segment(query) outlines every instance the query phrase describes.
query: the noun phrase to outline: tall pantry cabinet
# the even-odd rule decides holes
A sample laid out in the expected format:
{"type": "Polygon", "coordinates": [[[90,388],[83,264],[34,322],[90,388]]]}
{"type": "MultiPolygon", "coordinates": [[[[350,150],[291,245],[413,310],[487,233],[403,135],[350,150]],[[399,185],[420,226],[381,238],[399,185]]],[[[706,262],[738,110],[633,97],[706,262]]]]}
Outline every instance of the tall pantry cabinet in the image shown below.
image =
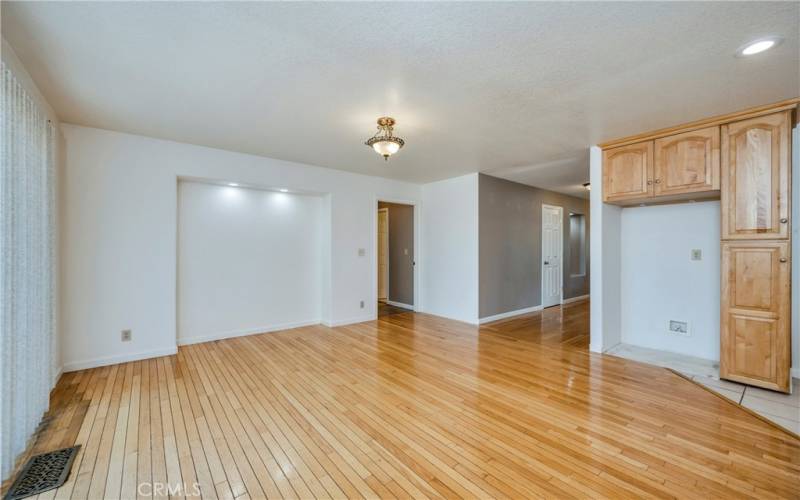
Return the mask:
{"type": "Polygon", "coordinates": [[[720,377],[783,392],[789,392],[791,357],[790,351],[791,327],[790,313],[791,281],[790,217],[791,209],[791,134],[792,112],[788,110],[722,125],[721,236],[722,240],[721,339],[720,377]]]}

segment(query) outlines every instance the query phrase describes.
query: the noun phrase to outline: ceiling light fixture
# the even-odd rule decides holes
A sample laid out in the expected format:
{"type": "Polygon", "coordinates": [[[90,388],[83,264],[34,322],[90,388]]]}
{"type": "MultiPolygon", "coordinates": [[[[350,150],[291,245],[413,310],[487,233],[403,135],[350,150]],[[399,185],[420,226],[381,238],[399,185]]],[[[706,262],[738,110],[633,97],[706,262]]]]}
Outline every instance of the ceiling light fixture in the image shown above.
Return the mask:
{"type": "Polygon", "coordinates": [[[288,191],[288,189],[284,188],[282,188],[278,190],[282,193],[287,193],[288,191]]]}
{"type": "Polygon", "coordinates": [[[236,183],[229,183],[228,185],[231,187],[237,187],[240,185],[236,183]]]}
{"type": "Polygon", "coordinates": [[[751,56],[763,52],[772,48],[779,44],[782,39],[778,37],[770,37],[766,38],[762,38],[748,43],[740,48],[737,55],[744,56],[751,56]]]}
{"type": "Polygon", "coordinates": [[[377,132],[365,142],[365,145],[372,147],[374,151],[383,156],[386,161],[392,155],[398,152],[404,146],[404,140],[393,135],[393,127],[396,123],[394,118],[388,117],[382,117],[377,119],[377,132]]]}

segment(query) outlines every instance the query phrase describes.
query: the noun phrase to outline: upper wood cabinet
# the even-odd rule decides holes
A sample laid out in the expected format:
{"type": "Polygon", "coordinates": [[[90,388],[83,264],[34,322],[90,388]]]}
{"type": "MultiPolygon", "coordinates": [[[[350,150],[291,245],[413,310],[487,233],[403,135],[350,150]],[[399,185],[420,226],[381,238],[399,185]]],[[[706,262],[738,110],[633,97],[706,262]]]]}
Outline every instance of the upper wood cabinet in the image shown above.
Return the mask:
{"type": "Polygon", "coordinates": [[[642,143],[638,143],[603,151],[603,187],[604,201],[610,202],[628,200],[634,200],[653,196],[653,185],[652,181],[653,169],[653,141],[647,141],[642,143]]]}
{"type": "Polygon", "coordinates": [[[720,377],[727,379],[785,392],[789,390],[790,344],[790,249],[788,241],[730,241],[722,243],[721,328],[720,377]]]}
{"type": "Polygon", "coordinates": [[[721,236],[723,240],[734,239],[785,239],[789,237],[789,225],[790,147],[790,111],[781,112],[723,125],[721,129],[722,137],[722,160],[723,170],[721,203],[722,221],[721,236]]]}
{"type": "Polygon", "coordinates": [[[654,174],[653,183],[655,196],[673,195],[720,190],[720,127],[715,126],[656,139],[654,143],[654,174]]]}

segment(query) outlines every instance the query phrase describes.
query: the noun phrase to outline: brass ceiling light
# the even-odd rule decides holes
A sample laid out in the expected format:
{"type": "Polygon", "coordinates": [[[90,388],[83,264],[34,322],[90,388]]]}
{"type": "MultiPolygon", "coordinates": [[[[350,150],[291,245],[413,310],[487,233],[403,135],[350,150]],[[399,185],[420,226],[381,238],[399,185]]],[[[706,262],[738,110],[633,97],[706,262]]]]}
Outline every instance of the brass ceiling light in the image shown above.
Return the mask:
{"type": "Polygon", "coordinates": [[[372,147],[374,151],[383,156],[386,161],[392,155],[398,152],[404,145],[404,140],[393,135],[393,127],[396,123],[394,118],[388,117],[380,117],[377,121],[377,132],[365,142],[365,145],[372,147]]]}

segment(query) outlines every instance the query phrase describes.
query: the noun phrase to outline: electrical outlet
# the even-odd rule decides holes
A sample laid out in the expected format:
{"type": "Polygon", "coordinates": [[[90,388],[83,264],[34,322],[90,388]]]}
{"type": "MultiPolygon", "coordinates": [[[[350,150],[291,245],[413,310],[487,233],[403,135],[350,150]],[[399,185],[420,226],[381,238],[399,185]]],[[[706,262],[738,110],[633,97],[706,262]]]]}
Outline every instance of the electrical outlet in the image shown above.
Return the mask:
{"type": "Polygon", "coordinates": [[[130,329],[126,329],[121,331],[121,341],[126,342],[128,342],[132,340],[132,332],[130,329]]]}
{"type": "Polygon", "coordinates": [[[360,301],[360,307],[362,310],[365,306],[365,303],[362,299],[362,301],[360,301]]]}
{"type": "Polygon", "coordinates": [[[674,320],[668,320],[668,333],[684,336],[690,336],[689,327],[689,323],[684,321],[674,320]]]}
{"type": "Polygon", "coordinates": [[[362,257],[365,256],[365,249],[363,248],[359,248],[358,251],[358,256],[362,257]]]}
{"type": "Polygon", "coordinates": [[[702,250],[700,249],[692,249],[691,252],[691,260],[695,261],[699,261],[702,260],[702,250]]]}

